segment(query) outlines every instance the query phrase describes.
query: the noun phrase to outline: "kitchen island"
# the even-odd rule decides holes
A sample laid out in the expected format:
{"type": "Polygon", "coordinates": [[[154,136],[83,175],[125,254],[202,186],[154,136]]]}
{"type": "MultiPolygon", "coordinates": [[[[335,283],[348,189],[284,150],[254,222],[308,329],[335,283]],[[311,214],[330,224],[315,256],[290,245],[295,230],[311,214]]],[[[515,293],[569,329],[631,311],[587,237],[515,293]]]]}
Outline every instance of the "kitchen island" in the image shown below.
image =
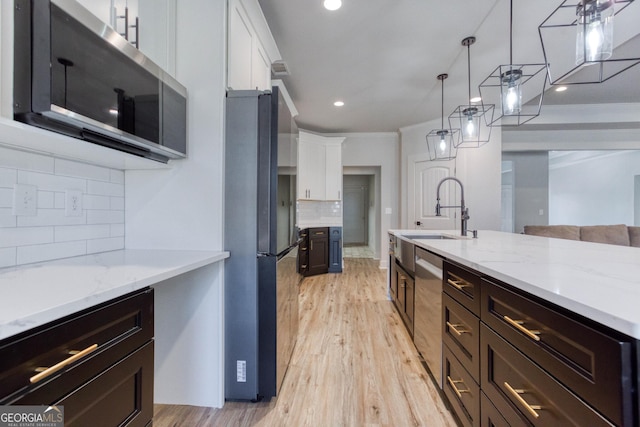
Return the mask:
{"type": "MultiPolygon", "coordinates": [[[[640,334],[640,312],[637,308],[640,297],[640,251],[636,248],[481,230],[477,239],[462,237],[451,231],[393,230],[390,237],[412,244],[415,251],[421,248],[442,258],[442,322],[440,328],[442,339],[442,388],[463,425],[502,425],[548,425],[570,421],[579,425],[638,425],[638,354],[640,334]],[[428,236],[444,235],[445,239],[433,239],[428,236]]],[[[412,283],[407,262],[407,245],[401,247],[403,263],[402,283],[412,283]]],[[[404,292],[405,302],[414,296],[407,294],[410,287],[396,284],[396,292],[404,292]]],[[[397,284],[401,279],[400,273],[396,273],[397,284]]]]}

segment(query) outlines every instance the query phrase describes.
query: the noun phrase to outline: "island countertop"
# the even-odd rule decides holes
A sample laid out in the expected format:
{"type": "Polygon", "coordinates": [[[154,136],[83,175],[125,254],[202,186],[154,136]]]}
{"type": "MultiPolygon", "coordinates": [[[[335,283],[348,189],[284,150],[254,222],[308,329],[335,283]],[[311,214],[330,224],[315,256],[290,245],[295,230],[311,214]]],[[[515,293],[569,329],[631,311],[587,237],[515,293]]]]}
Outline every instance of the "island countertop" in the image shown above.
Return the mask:
{"type": "MultiPolygon", "coordinates": [[[[558,239],[501,232],[479,230],[477,239],[468,238],[450,239],[407,239],[418,246],[482,273],[637,339],[640,339],[640,248],[558,239]]],[[[421,234],[442,234],[459,237],[459,232],[451,230],[390,230],[389,232],[404,239],[403,234],[414,236],[421,234]]]]}
{"type": "Polygon", "coordinates": [[[229,252],[172,250],[119,250],[115,251],[0,269],[0,340],[101,303],[201,267],[223,260],[229,256],[229,252]]]}

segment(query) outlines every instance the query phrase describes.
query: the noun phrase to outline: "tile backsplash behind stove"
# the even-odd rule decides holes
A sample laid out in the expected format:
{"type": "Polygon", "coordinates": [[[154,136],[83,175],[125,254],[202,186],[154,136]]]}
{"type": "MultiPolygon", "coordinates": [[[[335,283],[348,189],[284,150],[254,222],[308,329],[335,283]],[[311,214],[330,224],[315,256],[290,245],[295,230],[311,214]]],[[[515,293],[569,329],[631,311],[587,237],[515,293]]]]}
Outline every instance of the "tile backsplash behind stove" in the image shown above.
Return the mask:
{"type": "Polygon", "coordinates": [[[121,249],[124,249],[125,231],[125,178],[124,171],[0,147],[0,267],[5,267],[121,249]]]}

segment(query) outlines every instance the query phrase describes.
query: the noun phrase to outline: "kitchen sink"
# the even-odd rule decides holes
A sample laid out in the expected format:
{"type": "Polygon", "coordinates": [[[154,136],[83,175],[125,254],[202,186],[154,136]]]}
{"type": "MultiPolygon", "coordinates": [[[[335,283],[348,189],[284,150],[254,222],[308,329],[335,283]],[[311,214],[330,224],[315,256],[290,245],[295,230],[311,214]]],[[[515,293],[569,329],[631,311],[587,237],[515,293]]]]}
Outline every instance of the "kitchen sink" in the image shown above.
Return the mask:
{"type": "Polygon", "coordinates": [[[446,239],[455,240],[455,238],[454,237],[437,234],[427,235],[419,235],[421,234],[413,235],[407,235],[403,234],[402,237],[413,240],[416,239],[446,239]]]}

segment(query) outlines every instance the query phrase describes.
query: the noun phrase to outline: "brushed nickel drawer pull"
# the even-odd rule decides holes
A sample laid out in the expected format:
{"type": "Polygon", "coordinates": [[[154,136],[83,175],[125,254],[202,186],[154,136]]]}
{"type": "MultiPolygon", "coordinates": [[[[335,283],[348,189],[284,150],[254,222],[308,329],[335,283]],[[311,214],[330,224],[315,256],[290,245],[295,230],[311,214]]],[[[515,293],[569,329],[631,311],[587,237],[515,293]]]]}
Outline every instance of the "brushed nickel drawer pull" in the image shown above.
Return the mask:
{"type": "Polygon", "coordinates": [[[512,396],[524,407],[527,411],[532,416],[537,419],[540,415],[535,410],[543,410],[542,406],[538,405],[531,405],[524,400],[520,395],[526,393],[526,390],[518,389],[514,389],[506,382],[504,382],[504,385],[512,396]]]}
{"type": "Polygon", "coordinates": [[[471,332],[463,329],[457,329],[463,325],[457,324],[453,324],[448,321],[447,320],[446,324],[456,335],[460,336],[465,333],[469,333],[471,332]]]}
{"type": "Polygon", "coordinates": [[[511,319],[509,316],[505,315],[503,317],[505,321],[526,335],[530,338],[536,341],[540,341],[540,336],[539,338],[540,331],[536,330],[532,330],[528,329],[523,326],[524,321],[511,319]]]}
{"type": "Polygon", "coordinates": [[[68,365],[80,359],[96,350],[99,344],[94,344],[80,351],[70,351],[71,356],[64,360],[50,367],[41,368],[37,368],[35,372],[40,372],[30,378],[30,383],[35,383],[55,373],[63,368],[68,365]]]}
{"type": "Polygon", "coordinates": [[[466,287],[473,286],[470,284],[466,283],[461,280],[457,281],[455,281],[451,279],[447,279],[447,281],[448,283],[456,288],[461,291],[466,287]]]}
{"type": "Polygon", "coordinates": [[[457,386],[456,384],[464,384],[463,380],[452,380],[450,376],[447,376],[447,380],[450,386],[454,391],[458,397],[458,398],[462,399],[462,393],[468,393],[471,391],[467,389],[460,390],[457,386]]]}

